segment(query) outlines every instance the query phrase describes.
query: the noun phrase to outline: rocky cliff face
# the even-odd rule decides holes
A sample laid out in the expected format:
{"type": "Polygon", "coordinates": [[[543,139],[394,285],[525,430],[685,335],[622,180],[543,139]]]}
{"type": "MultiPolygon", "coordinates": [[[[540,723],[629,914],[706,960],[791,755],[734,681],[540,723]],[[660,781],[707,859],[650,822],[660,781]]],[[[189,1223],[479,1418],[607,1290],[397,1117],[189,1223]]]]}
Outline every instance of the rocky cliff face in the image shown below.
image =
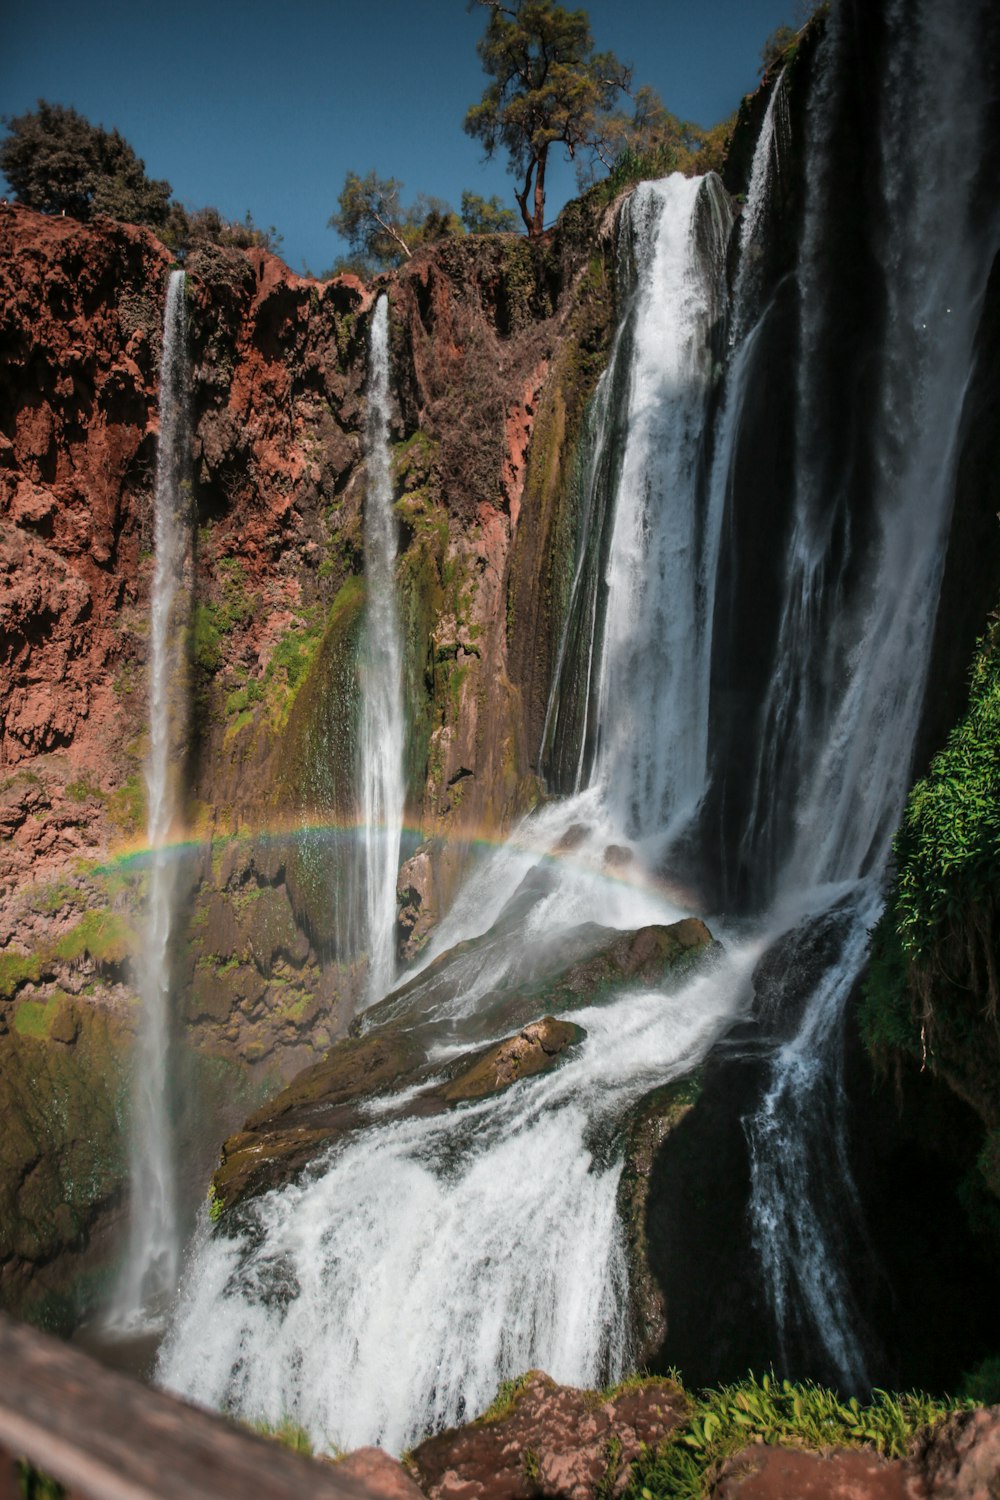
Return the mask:
{"type": "MultiPolygon", "coordinates": [[[[186,265],[191,391],[190,517],[195,551],[187,585],[190,715],[185,822],[196,838],[182,864],[186,922],[176,936],[174,960],[188,1068],[238,1068],[245,1084],[209,1087],[217,1112],[204,1131],[214,1146],[258,1096],[317,1056],[350,1021],[358,977],[333,917],[352,815],[357,636],[363,602],[364,392],[369,318],[378,289],[389,293],[392,331],[394,470],[401,538],[398,578],[406,646],[408,820],[426,839],[401,876],[401,940],[410,952],[423,940],[454,887],[475,837],[501,832],[538,797],[537,754],[573,535],[572,497],[563,478],[587,397],[601,368],[615,314],[611,216],[597,205],[577,206],[543,246],[505,235],[439,243],[372,290],[348,275],[324,284],[294,276],[272,255],[203,248],[186,265]]],[[[10,1053],[3,1074],[29,1088],[66,1063],[77,1080],[71,1097],[32,1112],[9,1100],[25,1127],[6,1138],[0,1175],[16,1184],[93,1118],[102,1167],[62,1236],[12,1232],[0,1248],[19,1306],[42,1294],[43,1268],[70,1243],[82,1249],[121,1200],[123,1084],[117,1063],[134,1030],[134,954],[142,905],[143,863],[119,858],[145,835],[146,671],[162,309],[171,256],[148,232],[99,220],[86,226],[13,207],[0,211],[0,332],[9,356],[0,386],[0,822],[0,1049],[10,1053]],[[82,1066],[104,1046],[108,1066],[82,1066]]],[[[41,1222],[27,1198],[10,1221],[41,1222]]]]}

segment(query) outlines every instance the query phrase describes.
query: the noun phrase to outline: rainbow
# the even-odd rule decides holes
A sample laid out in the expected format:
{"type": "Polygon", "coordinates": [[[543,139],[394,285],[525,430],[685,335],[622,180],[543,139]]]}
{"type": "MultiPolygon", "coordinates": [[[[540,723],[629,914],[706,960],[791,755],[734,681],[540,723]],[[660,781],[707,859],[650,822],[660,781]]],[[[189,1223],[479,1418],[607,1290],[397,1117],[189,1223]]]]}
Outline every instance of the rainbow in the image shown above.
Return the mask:
{"type": "MultiPolygon", "coordinates": [[[[466,855],[483,857],[502,847],[511,848],[541,863],[577,870],[580,874],[618,886],[662,895],[681,910],[698,911],[701,903],[696,893],[671,880],[649,874],[636,860],[613,868],[581,855],[576,849],[553,849],[550,844],[531,840],[529,825],[507,835],[486,827],[465,825],[450,835],[411,824],[402,828],[401,843],[405,859],[425,842],[461,847],[466,855]]],[[[362,818],[347,821],[313,820],[247,824],[222,832],[182,828],[157,848],[134,840],[111,851],[94,869],[95,875],[141,873],[157,854],[179,862],[209,852],[213,855],[235,845],[278,844],[293,840],[353,843],[367,828],[362,818]]]]}

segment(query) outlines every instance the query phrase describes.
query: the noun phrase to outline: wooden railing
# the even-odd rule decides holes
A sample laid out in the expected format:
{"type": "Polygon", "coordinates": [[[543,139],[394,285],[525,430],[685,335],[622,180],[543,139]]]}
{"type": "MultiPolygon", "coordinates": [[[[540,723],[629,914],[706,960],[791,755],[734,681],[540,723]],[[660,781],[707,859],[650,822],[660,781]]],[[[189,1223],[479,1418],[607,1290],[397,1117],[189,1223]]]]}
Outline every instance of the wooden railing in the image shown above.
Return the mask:
{"type": "Polygon", "coordinates": [[[331,1465],[301,1457],[193,1406],[104,1367],[80,1351],[0,1314],[0,1500],[21,1500],[17,1461],[25,1461],[63,1485],[73,1500],[314,1500],[373,1500],[372,1492],[331,1465]]]}

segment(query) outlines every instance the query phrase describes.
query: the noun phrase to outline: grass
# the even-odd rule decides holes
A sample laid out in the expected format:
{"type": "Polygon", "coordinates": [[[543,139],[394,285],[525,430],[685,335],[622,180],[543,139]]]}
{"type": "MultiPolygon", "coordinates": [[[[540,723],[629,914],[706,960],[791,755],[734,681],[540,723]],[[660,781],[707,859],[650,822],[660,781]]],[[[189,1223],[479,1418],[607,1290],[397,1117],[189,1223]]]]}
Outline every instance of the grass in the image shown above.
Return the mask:
{"type": "Polygon", "coordinates": [[[292,1418],[287,1416],[276,1422],[261,1420],[245,1424],[254,1432],[276,1442],[293,1452],[310,1457],[315,1453],[312,1442],[307,1431],[292,1418]]]}
{"type": "Polygon", "coordinates": [[[888,1458],[903,1458],[916,1431],[938,1422],[969,1402],[936,1399],[921,1393],[894,1395],[877,1389],[866,1406],[853,1397],[845,1401],[829,1389],[809,1383],[794,1383],[765,1374],[759,1381],[752,1374],[739,1383],[706,1391],[693,1398],[689,1418],[656,1450],[645,1450],[634,1465],[626,1493],[629,1500],[698,1500],[707,1495],[715,1466],[749,1445],[760,1442],[817,1451],[840,1447],[873,1449],[888,1458]]]}

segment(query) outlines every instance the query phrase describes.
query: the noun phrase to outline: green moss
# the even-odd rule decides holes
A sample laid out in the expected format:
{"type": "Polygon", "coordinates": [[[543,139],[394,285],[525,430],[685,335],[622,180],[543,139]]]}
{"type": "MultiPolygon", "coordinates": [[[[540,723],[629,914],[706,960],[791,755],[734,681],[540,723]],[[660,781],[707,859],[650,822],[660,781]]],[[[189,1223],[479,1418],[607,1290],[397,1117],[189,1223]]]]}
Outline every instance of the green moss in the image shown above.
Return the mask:
{"type": "Polygon", "coordinates": [[[0,998],[11,999],[25,983],[38,981],[41,973],[41,962],[38,954],[23,955],[16,953],[1,953],[0,958],[0,998]]]}
{"type": "Polygon", "coordinates": [[[95,783],[90,780],[86,775],[67,784],[65,790],[68,797],[75,802],[81,802],[91,799],[103,800],[105,795],[102,789],[95,783]]]}
{"type": "Polygon", "coordinates": [[[131,774],[123,785],[110,794],[107,800],[107,808],[110,820],[123,834],[132,835],[144,828],[146,820],[146,798],[144,777],[137,771],[131,774]]]}
{"type": "Polygon", "coordinates": [[[52,915],[68,907],[84,905],[87,899],[81,888],[64,881],[58,881],[36,887],[29,894],[30,908],[39,914],[52,915]]]}
{"type": "Polygon", "coordinates": [[[17,1007],[14,1014],[14,1030],[21,1037],[45,1038],[49,1036],[53,1020],[61,1005],[62,997],[58,994],[45,1001],[24,1000],[17,1007]]]}
{"type": "Polygon", "coordinates": [[[88,956],[100,966],[123,963],[129,955],[132,939],[132,931],[122,914],[108,910],[92,910],[85,915],[82,920],[53,944],[51,950],[54,957],[71,963],[88,956]]]}
{"type": "Polygon", "coordinates": [[[203,673],[210,676],[218,670],[222,659],[222,631],[219,623],[217,606],[210,603],[200,602],[195,604],[192,610],[190,629],[191,647],[191,657],[196,667],[203,673]]]}

